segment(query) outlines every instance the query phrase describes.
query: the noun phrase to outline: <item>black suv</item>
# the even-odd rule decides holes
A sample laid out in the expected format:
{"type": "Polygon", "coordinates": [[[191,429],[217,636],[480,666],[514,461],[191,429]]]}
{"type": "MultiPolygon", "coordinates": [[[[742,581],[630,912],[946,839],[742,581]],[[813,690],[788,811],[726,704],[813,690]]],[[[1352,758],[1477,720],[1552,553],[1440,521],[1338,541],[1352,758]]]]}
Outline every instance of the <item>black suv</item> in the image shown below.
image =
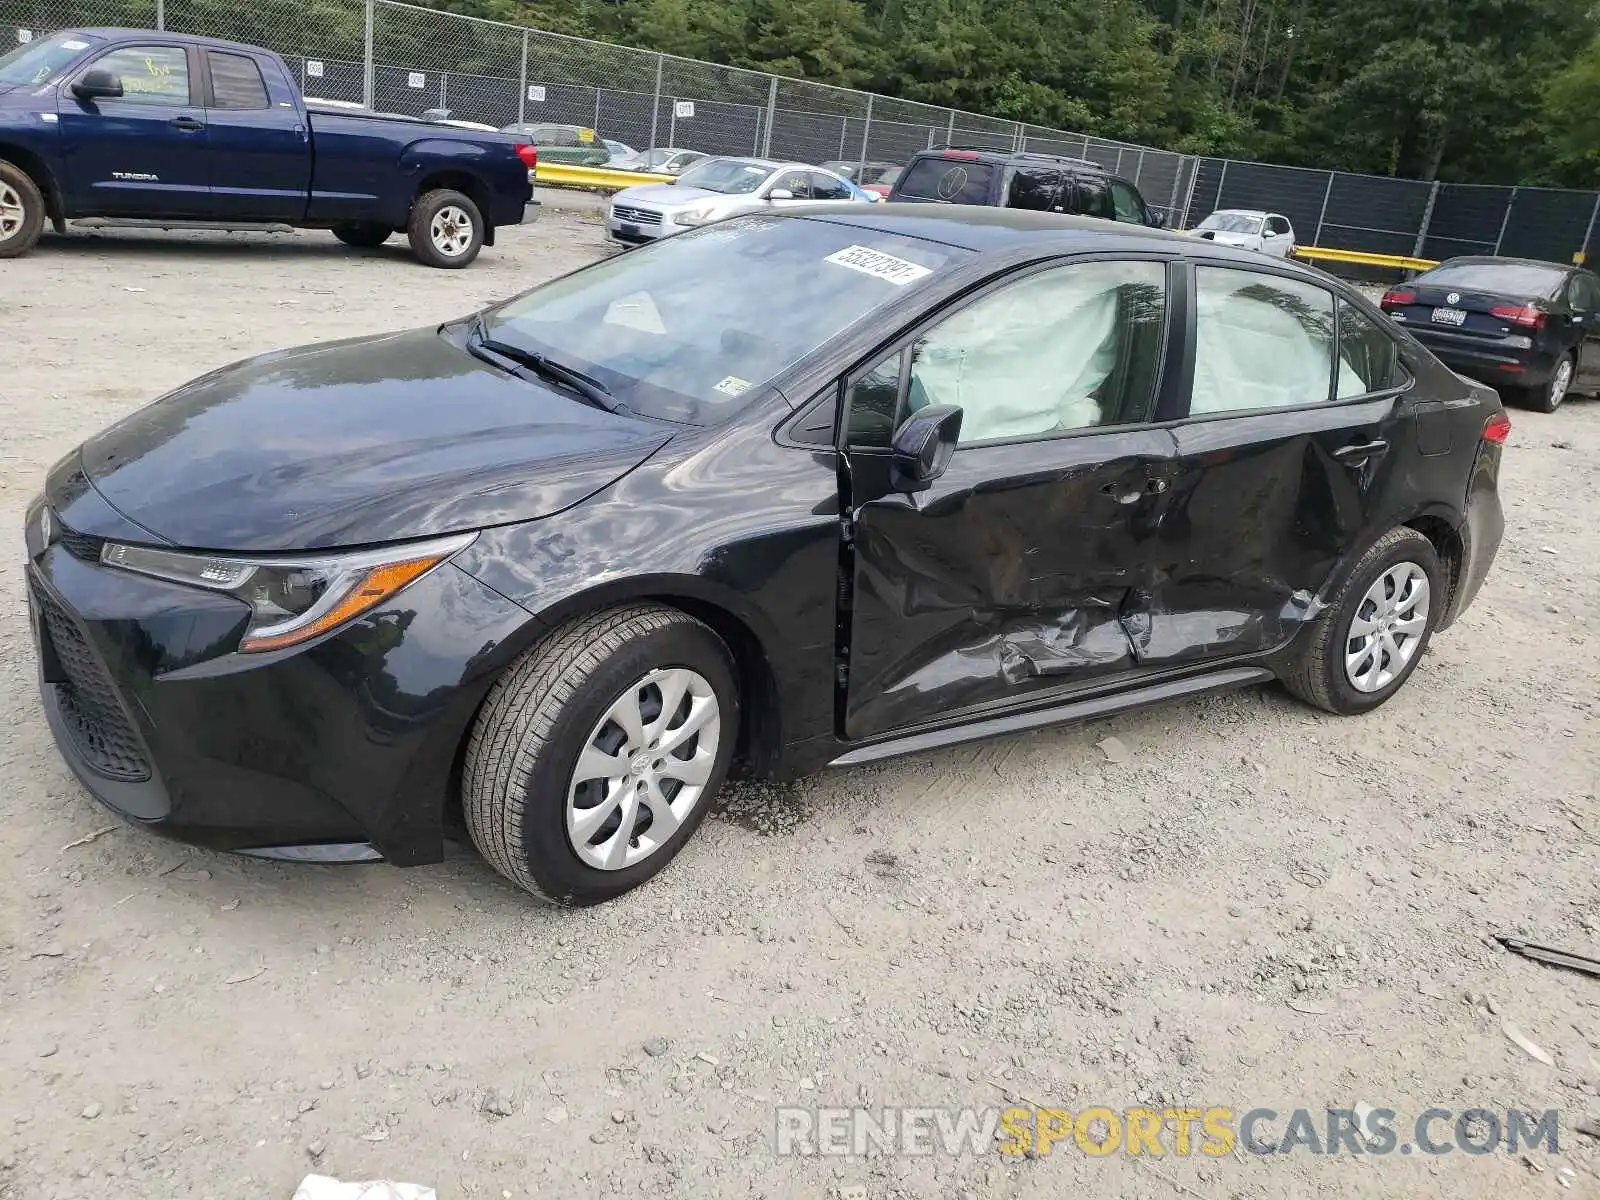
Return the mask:
{"type": "Polygon", "coordinates": [[[989,150],[971,147],[944,146],[915,154],[897,180],[889,197],[890,202],[967,204],[1016,208],[1096,217],[1159,228],[1164,227],[1166,218],[1150,209],[1136,187],[1089,160],[1039,153],[989,150]]]}

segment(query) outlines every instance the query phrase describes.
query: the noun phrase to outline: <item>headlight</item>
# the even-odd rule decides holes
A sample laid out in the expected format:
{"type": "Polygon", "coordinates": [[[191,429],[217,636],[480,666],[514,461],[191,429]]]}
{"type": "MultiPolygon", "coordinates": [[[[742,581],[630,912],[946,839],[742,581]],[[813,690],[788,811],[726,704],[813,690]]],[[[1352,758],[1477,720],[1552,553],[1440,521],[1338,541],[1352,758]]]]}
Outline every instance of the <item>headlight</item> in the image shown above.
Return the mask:
{"type": "Polygon", "coordinates": [[[699,226],[716,218],[716,209],[712,207],[702,207],[702,208],[686,210],[675,215],[674,223],[685,226],[699,226]]]}
{"type": "Polygon", "coordinates": [[[111,567],[232,595],[249,605],[252,615],[239,648],[244,653],[281,649],[303,643],[343,625],[385,601],[471,543],[478,535],[470,533],[355,552],[319,555],[255,557],[214,556],[111,543],[102,547],[101,562],[111,567]]]}

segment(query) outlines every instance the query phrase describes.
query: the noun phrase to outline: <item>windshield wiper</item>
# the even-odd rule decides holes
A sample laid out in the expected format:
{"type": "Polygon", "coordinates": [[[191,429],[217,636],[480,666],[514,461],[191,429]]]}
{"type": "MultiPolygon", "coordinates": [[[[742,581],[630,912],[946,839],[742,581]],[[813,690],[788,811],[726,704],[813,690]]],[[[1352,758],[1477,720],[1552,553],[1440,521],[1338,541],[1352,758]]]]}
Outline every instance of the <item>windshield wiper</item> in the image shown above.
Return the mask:
{"type": "Polygon", "coordinates": [[[620,401],[599,381],[542,353],[513,345],[490,337],[482,315],[474,316],[469,339],[469,349],[487,351],[528,369],[548,380],[562,384],[581,395],[594,406],[608,412],[625,413],[629,411],[627,405],[620,401]]]}

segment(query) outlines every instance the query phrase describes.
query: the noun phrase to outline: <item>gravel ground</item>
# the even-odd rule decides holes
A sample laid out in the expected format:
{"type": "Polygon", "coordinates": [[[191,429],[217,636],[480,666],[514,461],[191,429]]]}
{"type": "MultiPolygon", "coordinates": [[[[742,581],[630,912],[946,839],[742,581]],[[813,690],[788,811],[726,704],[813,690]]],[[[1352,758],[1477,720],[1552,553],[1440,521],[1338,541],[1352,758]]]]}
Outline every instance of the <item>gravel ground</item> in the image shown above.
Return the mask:
{"type": "Polygon", "coordinates": [[[1600,838],[1600,587],[1600,402],[1575,400],[1553,417],[1517,412],[1502,485],[1510,524],[1498,564],[1474,610],[1436,643],[1411,685],[1375,716],[1334,720],[1267,687],[733,795],[672,868],[643,890],[599,910],[554,913],[532,905],[462,847],[437,868],[290,868],[189,851],[116,822],[90,800],[59,761],[37,705],[19,562],[21,513],[52,461],[108,422],[197,373],[272,347],[440,321],[604,253],[591,214],[551,209],[460,273],[420,269],[398,247],[352,253],[326,236],[77,236],[0,266],[0,521],[15,531],[1,573],[0,1080],[0,1197],[287,1198],[305,1172],[430,1183],[445,1197],[660,1195],[688,1197],[1427,1197],[1600,1195],[1600,1143],[1573,1130],[1600,1112],[1600,982],[1508,956],[1488,938],[1500,930],[1594,954],[1600,949],[1596,856],[1600,838]],[[1412,1117],[1429,1107],[1560,1110],[1559,1153],[1317,1158],[1308,1154],[1090,1158],[1068,1143],[1043,1156],[780,1158],[774,1152],[775,1105],[999,1106],[1012,1099],[1068,1107],[1190,1104],[1289,1110],[1364,1103],[1412,1117]],[[1554,1061],[1538,1062],[1502,1032],[1508,1019],[1554,1061]]]}

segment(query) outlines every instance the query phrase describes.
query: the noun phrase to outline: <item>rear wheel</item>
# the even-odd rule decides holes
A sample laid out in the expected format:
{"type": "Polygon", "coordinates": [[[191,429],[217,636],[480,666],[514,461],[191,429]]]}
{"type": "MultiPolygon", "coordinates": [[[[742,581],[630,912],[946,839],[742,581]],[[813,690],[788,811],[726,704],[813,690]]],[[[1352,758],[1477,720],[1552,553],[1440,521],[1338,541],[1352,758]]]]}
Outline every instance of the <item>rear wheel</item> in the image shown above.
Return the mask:
{"type": "Polygon", "coordinates": [[[415,202],[408,223],[408,239],[415,255],[425,264],[440,268],[461,268],[470,264],[479,254],[485,235],[484,220],[476,204],[466,194],[446,189],[427,192],[415,202]]]}
{"type": "Polygon", "coordinates": [[[1553,369],[1550,380],[1544,386],[1520,390],[1517,398],[1521,406],[1545,413],[1553,413],[1562,403],[1570,389],[1576,367],[1574,356],[1568,353],[1553,369]]]}
{"type": "Polygon", "coordinates": [[[39,188],[27,174],[12,163],[0,161],[0,258],[18,257],[30,251],[40,238],[46,216],[45,201],[39,188]]]}
{"type": "Polygon", "coordinates": [[[373,248],[383,245],[395,231],[388,226],[368,222],[342,224],[332,228],[332,232],[336,238],[348,245],[361,248],[373,248]]]}
{"type": "Polygon", "coordinates": [[[1335,714],[1351,715],[1369,711],[1393,697],[1417,666],[1446,603],[1442,566],[1431,542],[1418,531],[1402,526],[1387,533],[1370,548],[1309,631],[1309,642],[1282,680],[1287,689],[1306,702],[1335,714]]]}
{"type": "Polygon", "coordinates": [[[725,777],[739,726],[738,696],[732,661],[723,642],[707,627],[676,608],[641,604],[581,618],[551,633],[523,655],[495,685],[474,728],[463,767],[462,802],[472,840],[496,871],[543,900],[582,906],[613,898],[645,882],[669,862],[699,827],[725,777]]]}

